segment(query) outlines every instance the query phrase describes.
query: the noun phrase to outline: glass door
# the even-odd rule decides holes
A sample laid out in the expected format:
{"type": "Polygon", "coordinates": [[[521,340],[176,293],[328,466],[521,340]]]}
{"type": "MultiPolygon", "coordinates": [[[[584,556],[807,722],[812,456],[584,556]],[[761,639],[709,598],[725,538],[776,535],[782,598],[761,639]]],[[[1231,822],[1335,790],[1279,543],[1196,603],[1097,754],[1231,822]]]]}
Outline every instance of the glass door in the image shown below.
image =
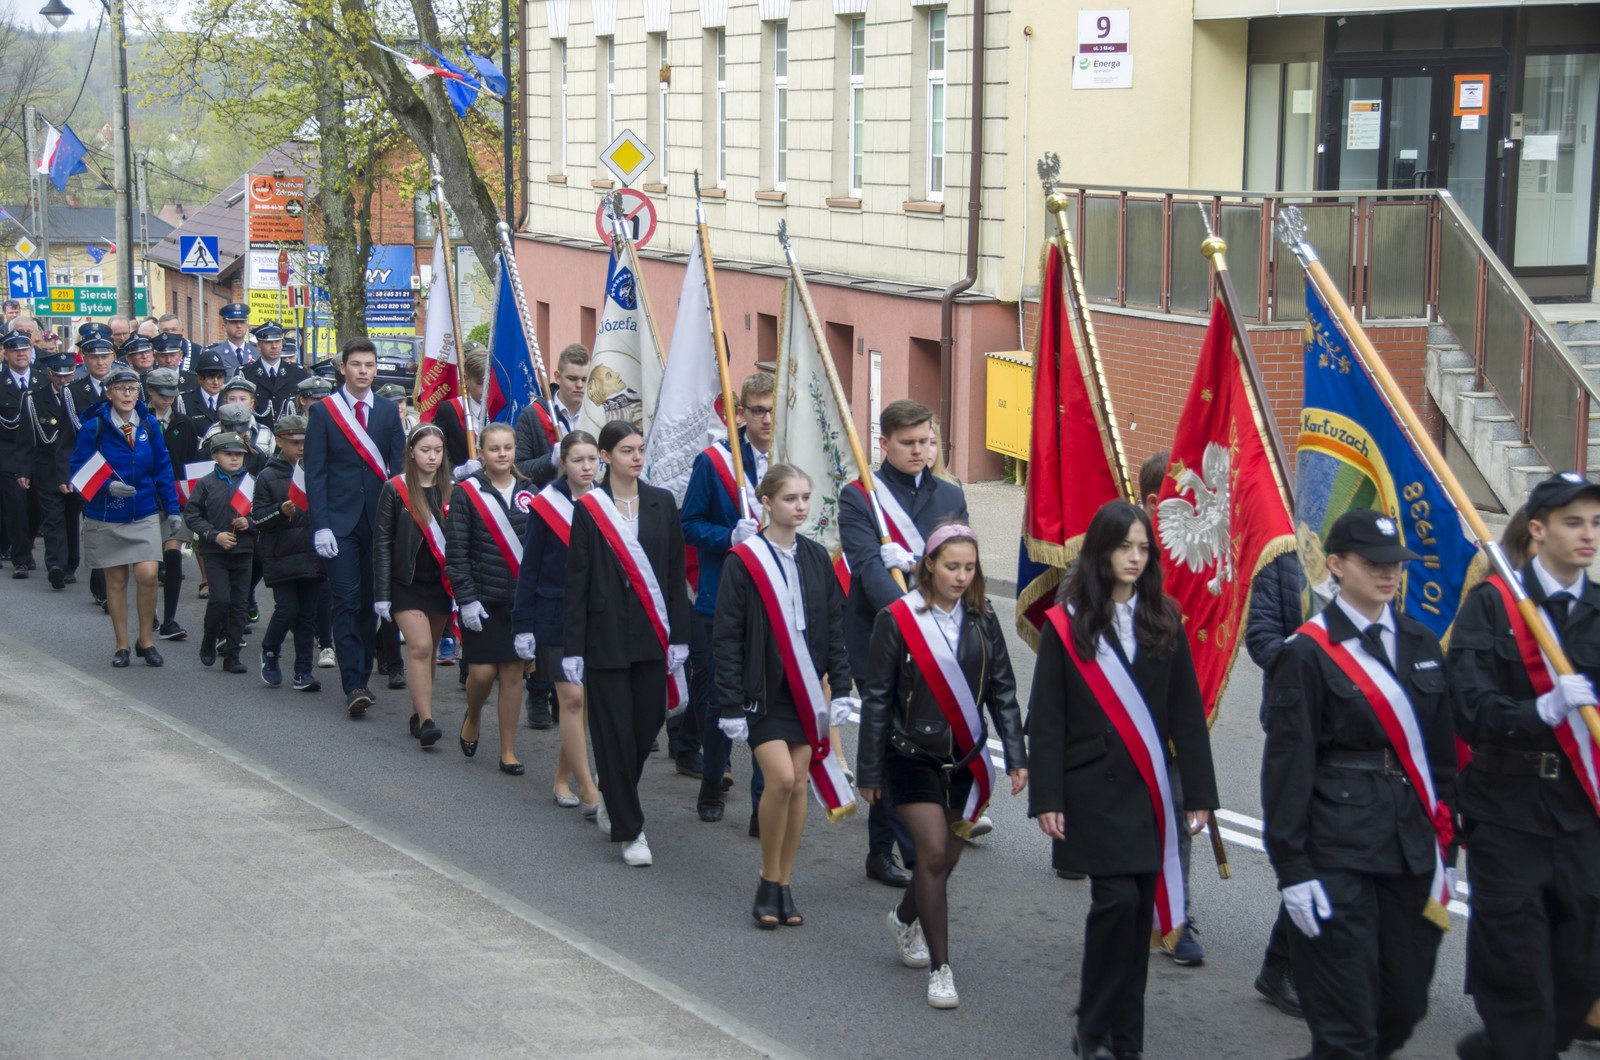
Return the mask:
{"type": "Polygon", "coordinates": [[[1587,270],[1594,241],[1595,123],[1600,114],[1600,54],[1569,54],[1565,55],[1529,55],[1526,60],[1523,92],[1524,128],[1515,175],[1516,217],[1513,263],[1517,269],[1587,270]]]}
{"type": "Polygon", "coordinates": [[[1430,76],[1362,76],[1343,78],[1338,110],[1339,138],[1335,146],[1336,182],[1333,186],[1340,190],[1402,189],[1436,186],[1437,169],[1433,156],[1433,123],[1432,106],[1434,79],[1430,76]]]}

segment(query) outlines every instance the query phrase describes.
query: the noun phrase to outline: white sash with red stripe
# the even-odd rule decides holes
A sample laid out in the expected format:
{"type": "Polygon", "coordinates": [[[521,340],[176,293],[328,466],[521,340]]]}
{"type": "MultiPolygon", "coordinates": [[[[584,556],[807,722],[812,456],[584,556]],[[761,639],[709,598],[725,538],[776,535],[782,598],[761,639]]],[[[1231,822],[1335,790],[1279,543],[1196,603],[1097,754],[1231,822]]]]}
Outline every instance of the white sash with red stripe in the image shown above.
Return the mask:
{"type": "MultiPolygon", "coordinates": [[[[1324,610],[1297,631],[1317,644],[1347,678],[1354,682],[1372,707],[1430,823],[1438,834],[1441,809],[1446,816],[1449,811],[1438,802],[1424,741],[1414,707],[1403,686],[1390,668],[1365,650],[1353,651],[1344,643],[1331,640],[1324,610]]],[[[1445,931],[1449,927],[1448,909],[1451,898],[1440,842],[1435,842],[1435,864],[1425,916],[1445,931]]]]}
{"type": "Polygon", "coordinates": [[[444,573],[446,561],[445,555],[446,541],[444,533],[437,517],[430,511],[427,523],[423,523],[422,519],[412,501],[404,476],[395,476],[389,480],[406,509],[423,533],[423,538],[441,570],[442,583],[447,592],[451,592],[448,575],[444,573]]]}
{"type": "Polygon", "coordinates": [[[809,769],[814,793],[831,822],[843,819],[855,811],[855,796],[830,739],[829,705],[794,612],[791,594],[786,590],[784,575],[765,540],[746,539],[732,549],[750,575],[763,604],[801,724],[813,752],[809,769]]]}
{"type": "Polygon", "coordinates": [[[510,523],[506,512],[498,500],[491,500],[485,494],[476,478],[468,477],[455,486],[462,491],[486,527],[491,538],[496,544],[513,578],[519,576],[523,555],[523,545],[510,523]]]}
{"type": "MultiPolygon", "coordinates": [[[[951,729],[955,748],[959,755],[968,759],[966,767],[974,776],[974,783],[961,813],[962,819],[951,828],[965,839],[972,826],[986,810],[991,798],[995,780],[992,762],[981,746],[984,729],[979,707],[953,648],[936,625],[930,609],[919,591],[913,590],[888,607],[906,643],[907,648],[951,729]]],[[[969,614],[964,621],[976,621],[969,614]]]]}
{"type": "MultiPolygon", "coordinates": [[[[579,501],[590,513],[624,573],[637,600],[644,609],[664,654],[670,656],[670,620],[664,594],[646,554],[636,539],[624,529],[622,518],[609,494],[598,488],[587,492],[579,501]]],[[[675,714],[688,704],[687,678],[681,667],[668,673],[667,708],[669,715],[675,714]]]]}
{"type": "Polygon", "coordinates": [[[329,411],[334,422],[366,464],[382,481],[389,478],[384,458],[368,433],[357,421],[354,410],[347,396],[341,389],[320,403],[329,411]]]}
{"type": "MultiPolygon", "coordinates": [[[[1600,750],[1578,712],[1574,711],[1567,716],[1560,725],[1553,727],[1553,733],[1596,811],[1600,814],[1600,750]]],[[[1520,610],[1511,588],[1496,574],[1487,579],[1499,591],[1524,663],[1536,695],[1545,694],[1555,688],[1554,667],[1539,645],[1520,610]]],[[[1545,611],[1545,620],[1551,631],[1559,628],[1550,617],[1547,609],[1540,609],[1545,611]]]]}
{"type": "Polygon", "coordinates": [[[1078,657],[1065,605],[1057,605],[1046,612],[1068,656],[1125,746],[1148,790],[1161,843],[1162,865],[1157,882],[1155,917],[1159,934],[1165,937],[1185,923],[1186,905],[1177,831],[1165,751],[1149,708],[1126,666],[1104,636],[1099,638],[1094,659],[1086,660],[1078,657]]]}
{"type": "Polygon", "coordinates": [[[532,507],[558,537],[564,545],[569,545],[574,506],[573,501],[552,484],[544,488],[534,499],[532,507]]]}
{"type": "Polygon", "coordinates": [[[718,442],[704,450],[735,507],[738,517],[742,519],[748,517],[751,512],[760,506],[751,499],[750,468],[746,468],[747,493],[742,504],[737,487],[737,480],[734,473],[731,451],[725,444],[718,442]]]}
{"type": "MultiPolygon", "coordinates": [[[[914,522],[889,489],[880,476],[874,473],[875,488],[869,493],[869,502],[875,502],[884,516],[892,538],[915,556],[920,557],[925,550],[925,541],[914,522]]],[[[858,482],[856,486],[866,492],[865,487],[858,482]]]]}

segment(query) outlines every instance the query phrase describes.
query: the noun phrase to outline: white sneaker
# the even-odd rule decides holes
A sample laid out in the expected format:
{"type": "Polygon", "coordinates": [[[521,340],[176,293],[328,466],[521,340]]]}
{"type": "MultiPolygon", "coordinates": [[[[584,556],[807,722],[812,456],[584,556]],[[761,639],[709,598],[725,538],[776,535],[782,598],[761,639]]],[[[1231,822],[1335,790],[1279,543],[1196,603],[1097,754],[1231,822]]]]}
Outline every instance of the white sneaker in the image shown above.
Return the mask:
{"type": "Polygon", "coordinates": [[[930,963],[930,957],[919,921],[908,925],[899,920],[897,906],[889,911],[886,922],[891,935],[895,940],[902,964],[911,968],[927,968],[930,963]]]}
{"type": "Polygon", "coordinates": [[[976,839],[986,835],[993,831],[993,821],[987,814],[983,814],[973,824],[969,834],[969,839],[976,839]]]}
{"type": "Polygon", "coordinates": [[[333,668],[337,666],[337,661],[335,651],[331,646],[320,650],[317,663],[318,668],[333,668]]]}
{"type": "Polygon", "coordinates": [[[604,801],[602,798],[594,815],[594,820],[601,834],[609,838],[611,834],[611,824],[610,819],[605,807],[604,801]]]}
{"type": "Polygon", "coordinates": [[[929,1005],[939,1009],[952,1009],[958,1007],[958,996],[953,978],[953,973],[949,965],[945,964],[929,972],[927,998],[929,1005]]]}
{"type": "Polygon", "coordinates": [[[624,845],[621,853],[623,861],[628,865],[634,867],[647,867],[652,865],[653,859],[645,834],[641,833],[636,839],[624,845]]]}

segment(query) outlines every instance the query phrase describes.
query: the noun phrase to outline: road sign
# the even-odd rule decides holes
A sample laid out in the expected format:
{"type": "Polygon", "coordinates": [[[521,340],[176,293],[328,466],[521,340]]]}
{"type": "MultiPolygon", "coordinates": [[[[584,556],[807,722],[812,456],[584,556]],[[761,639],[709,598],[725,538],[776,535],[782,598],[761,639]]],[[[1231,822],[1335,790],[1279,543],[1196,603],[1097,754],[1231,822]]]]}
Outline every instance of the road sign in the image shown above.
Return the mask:
{"type": "Polygon", "coordinates": [[[36,260],[12,260],[8,262],[7,274],[10,297],[14,299],[30,299],[43,296],[47,289],[45,262],[36,260]]]}
{"type": "Polygon", "coordinates": [[[290,261],[287,249],[280,248],[277,257],[276,268],[279,287],[287,287],[290,279],[290,261]]]}
{"type": "MultiPolygon", "coordinates": [[[[49,287],[37,301],[35,316],[105,316],[117,314],[117,288],[113,286],[97,286],[93,287],[49,287]]],[[[143,316],[148,314],[146,289],[141,287],[136,290],[134,315],[143,316]]]]}
{"type": "MultiPolygon", "coordinates": [[[[636,247],[645,247],[657,228],[657,216],[655,204],[643,193],[627,187],[615,194],[621,199],[621,210],[624,223],[629,225],[631,238],[636,247]]],[[[596,213],[596,228],[601,237],[609,247],[612,242],[611,219],[609,215],[610,205],[603,199],[596,213]]]]}
{"type": "Polygon", "coordinates": [[[34,244],[26,237],[22,237],[15,245],[16,251],[25,258],[31,258],[36,248],[34,244]]]}
{"type": "Polygon", "coordinates": [[[218,251],[218,237],[214,235],[186,235],[179,237],[180,261],[180,271],[187,274],[216,275],[220,270],[218,251]]]}
{"type": "Polygon", "coordinates": [[[628,129],[624,129],[601,153],[600,160],[617,178],[622,185],[626,188],[645,173],[656,157],[646,143],[628,129]]]}

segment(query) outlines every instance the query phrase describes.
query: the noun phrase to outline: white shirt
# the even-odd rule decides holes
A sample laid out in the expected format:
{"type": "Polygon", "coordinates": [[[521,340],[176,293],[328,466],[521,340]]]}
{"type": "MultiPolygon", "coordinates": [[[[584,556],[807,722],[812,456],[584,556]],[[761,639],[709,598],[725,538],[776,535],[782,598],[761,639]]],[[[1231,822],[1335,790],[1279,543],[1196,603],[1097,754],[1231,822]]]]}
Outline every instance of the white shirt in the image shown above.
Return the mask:
{"type": "Polygon", "coordinates": [[[1532,562],[1532,568],[1547,598],[1558,592],[1567,592],[1574,602],[1582,598],[1585,586],[1586,576],[1582,571],[1571,584],[1564,586],[1558,583],[1554,575],[1549,572],[1542,563],[1539,557],[1535,556],[1532,562]]]}
{"type": "Polygon", "coordinates": [[[268,378],[274,378],[278,369],[278,362],[272,361],[268,361],[263,358],[261,363],[268,378]]]}
{"type": "Polygon", "coordinates": [[[370,388],[361,398],[354,398],[347,388],[341,388],[340,393],[348,403],[353,413],[357,404],[364,404],[366,408],[366,418],[369,425],[371,421],[371,414],[375,406],[374,394],[370,388]]]}
{"type": "Polygon", "coordinates": [[[1135,592],[1126,603],[1113,602],[1112,625],[1126,658],[1131,665],[1137,655],[1137,641],[1135,631],[1134,620],[1139,596],[1135,592]]]}
{"type": "Polygon", "coordinates": [[[933,619],[936,627],[944,638],[953,653],[957,653],[957,648],[964,617],[964,608],[959,600],[949,612],[944,610],[936,603],[930,601],[929,612],[933,619]]]}
{"type": "Polygon", "coordinates": [[[29,376],[25,374],[19,374],[13,371],[12,377],[18,388],[23,390],[27,390],[29,386],[29,376]]]}
{"type": "Polygon", "coordinates": [[[491,489],[498,493],[509,509],[518,486],[517,480],[515,478],[503,489],[496,487],[491,483],[491,489]]]}
{"type": "MultiPolygon", "coordinates": [[[[1396,624],[1390,607],[1386,606],[1377,622],[1382,627],[1380,637],[1387,657],[1386,661],[1392,667],[1396,664],[1397,658],[1396,624]]],[[[1359,632],[1364,633],[1367,628],[1373,624],[1373,620],[1362,614],[1349,604],[1343,597],[1339,595],[1333,601],[1343,612],[1359,632]]],[[[1364,641],[1361,646],[1371,654],[1364,641]]]]}
{"type": "Polygon", "coordinates": [[[786,550],[767,539],[763,538],[777,557],[779,567],[782,572],[796,622],[796,630],[803,632],[807,629],[801,579],[797,563],[798,541],[786,550]]]}

